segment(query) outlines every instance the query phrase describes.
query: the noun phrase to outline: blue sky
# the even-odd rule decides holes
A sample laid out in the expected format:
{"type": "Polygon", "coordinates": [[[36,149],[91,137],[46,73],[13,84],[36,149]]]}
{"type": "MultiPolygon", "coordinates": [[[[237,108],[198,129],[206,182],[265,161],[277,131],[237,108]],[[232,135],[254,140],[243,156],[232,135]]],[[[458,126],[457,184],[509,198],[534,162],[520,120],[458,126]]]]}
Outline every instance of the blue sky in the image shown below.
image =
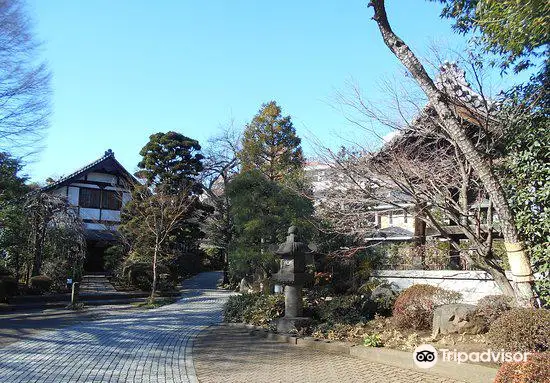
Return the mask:
{"type": "MultiPolygon", "coordinates": [[[[303,138],[311,132],[328,145],[338,145],[338,135],[346,135],[350,128],[342,114],[329,105],[336,89],[342,89],[350,78],[355,79],[367,96],[378,97],[380,79],[403,72],[400,65],[382,42],[366,0],[336,1],[252,1],[236,0],[184,1],[168,0],[157,2],[136,0],[94,1],[28,0],[29,11],[35,23],[35,34],[44,42],[43,53],[53,73],[53,115],[43,151],[24,169],[35,182],[67,174],[94,160],[110,147],[120,162],[133,172],[139,159],[139,151],[153,132],[175,130],[198,140],[203,144],[232,118],[239,127],[250,121],[263,102],[275,100],[282,106],[284,114],[291,115],[298,134],[303,138]]],[[[394,0],[387,2],[388,14],[394,28],[413,48],[422,53],[435,39],[460,45],[464,38],[453,33],[449,21],[439,19],[440,4],[421,0],[394,0]]],[[[303,144],[306,154],[312,154],[311,146],[305,139],[303,144]]]]}

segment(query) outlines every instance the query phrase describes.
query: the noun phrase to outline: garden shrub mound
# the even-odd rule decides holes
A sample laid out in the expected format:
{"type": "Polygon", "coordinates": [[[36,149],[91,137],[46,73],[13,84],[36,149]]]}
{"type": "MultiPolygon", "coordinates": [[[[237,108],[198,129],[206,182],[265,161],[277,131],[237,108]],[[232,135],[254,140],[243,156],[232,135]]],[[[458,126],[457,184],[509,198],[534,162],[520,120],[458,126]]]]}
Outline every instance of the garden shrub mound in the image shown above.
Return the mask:
{"type": "Polygon", "coordinates": [[[280,294],[272,295],[268,295],[260,293],[244,294],[230,297],[224,308],[224,318],[225,322],[243,322],[258,326],[267,327],[275,319],[282,317],[284,314],[284,295],[280,294]]]}
{"type": "Polygon", "coordinates": [[[0,275],[0,302],[6,302],[10,296],[12,296],[16,294],[18,286],[17,280],[10,276],[4,275],[0,275]]]}
{"type": "Polygon", "coordinates": [[[504,295],[490,295],[484,297],[478,301],[476,309],[475,316],[480,319],[479,323],[481,323],[484,327],[484,332],[488,331],[491,324],[495,321],[505,312],[512,308],[513,300],[512,298],[504,295]]]}
{"type": "Polygon", "coordinates": [[[502,364],[493,383],[546,383],[550,382],[550,352],[546,352],[544,353],[537,353],[529,356],[526,362],[510,362],[502,364]]]}
{"type": "Polygon", "coordinates": [[[487,337],[492,347],[515,352],[523,351],[538,352],[550,351],[550,310],[540,309],[514,308],[504,313],[495,321],[491,325],[487,337]]]}
{"type": "Polygon", "coordinates": [[[411,328],[417,330],[428,330],[431,326],[435,307],[446,304],[458,303],[461,298],[461,294],[457,292],[446,290],[435,286],[423,284],[416,284],[402,291],[397,298],[394,304],[393,311],[393,317],[396,325],[400,328],[411,328]]]}
{"type": "Polygon", "coordinates": [[[374,312],[371,312],[370,301],[358,295],[343,295],[323,299],[319,299],[317,305],[311,305],[312,315],[314,320],[329,324],[334,324],[338,323],[343,324],[355,324],[360,322],[364,322],[374,316],[374,312]]]}
{"type": "Polygon", "coordinates": [[[30,279],[30,286],[33,288],[38,290],[43,293],[46,292],[50,291],[51,288],[53,283],[53,280],[49,277],[45,275],[37,275],[39,276],[35,276],[30,279]]]}
{"type": "Polygon", "coordinates": [[[390,316],[396,299],[398,295],[398,288],[396,285],[387,283],[382,283],[377,286],[373,288],[369,295],[370,295],[370,300],[369,311],[375,314],[383,316],[390,316]]]}

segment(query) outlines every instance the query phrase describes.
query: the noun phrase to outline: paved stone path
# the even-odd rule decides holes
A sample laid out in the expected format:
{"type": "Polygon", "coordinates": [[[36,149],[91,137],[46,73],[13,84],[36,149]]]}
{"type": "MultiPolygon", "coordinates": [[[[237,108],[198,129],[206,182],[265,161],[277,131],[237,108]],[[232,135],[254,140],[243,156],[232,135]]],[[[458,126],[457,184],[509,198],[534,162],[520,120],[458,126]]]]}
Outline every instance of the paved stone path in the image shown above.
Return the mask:
{"type": "Polygon", "coordinates": [[[133,305],[129,304],[119,305],[106,305],[90,306],[83,310],[76,311],[62,308],[51,308],[39,310],[21,310],[0,314],[0,347],[23,340],[36,338],[37,334],[44,331],[53,331],[67,326],[76,324],[84,321],[97,320],[110,315],[131,312],[140,312],[144,310],[133,305]]]}
{"type": "Polygon", "coordinates": [[[115,314],[97,321],[85,322],[48,332],[44,332],[25,340],[0,348],[0,383],[20,382],[54,383],[69,382],[196,382],[191,355],[193,338],[204,327],[221,321],[222,306],[230,293],[214,289],[221,273],[202,273],[184,284],[185,291],[181,300],[174,304],[140,313],[115,314]]]}
{"type": "Polygon", "coordinates": [[[418,370],[411,370],[367,361],[347,356],[327,353],[275,342],[249,335],[249,330],[233,327],[222,326],[212,328],[207,332],[199,336],[194,345],[194,363],[197,375],[201,383],[243,383],[247,382],[264,383],[349,383],[367,382],[372,383],[413,383],[417,382],[438,383],[460,383],[452,379],[430,375],[418,370]]]}

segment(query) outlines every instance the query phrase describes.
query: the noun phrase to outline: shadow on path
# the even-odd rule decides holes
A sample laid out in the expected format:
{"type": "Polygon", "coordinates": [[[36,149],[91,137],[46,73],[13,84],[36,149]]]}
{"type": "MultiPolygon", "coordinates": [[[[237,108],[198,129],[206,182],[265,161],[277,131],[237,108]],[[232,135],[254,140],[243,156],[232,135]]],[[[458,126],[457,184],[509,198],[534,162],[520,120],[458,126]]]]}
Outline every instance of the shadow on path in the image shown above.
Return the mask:
{"type": "Polygon", "coordinates": [[[201,273],[183,283],[182,297],[176,303],[151,310],[111,315],[104,319],[78,323],[54,331],[31,335],[24,340],[0,349],[0,382],[26,382],[33,381],[72,382],[79,381],[119,382],[134,381],[186,382],[195,381],[191,359],[191,345],[193,337],[204,327],[221,322],[223,304],[230,293],[215,288],[221,276],[220,272],[201,273]]]}

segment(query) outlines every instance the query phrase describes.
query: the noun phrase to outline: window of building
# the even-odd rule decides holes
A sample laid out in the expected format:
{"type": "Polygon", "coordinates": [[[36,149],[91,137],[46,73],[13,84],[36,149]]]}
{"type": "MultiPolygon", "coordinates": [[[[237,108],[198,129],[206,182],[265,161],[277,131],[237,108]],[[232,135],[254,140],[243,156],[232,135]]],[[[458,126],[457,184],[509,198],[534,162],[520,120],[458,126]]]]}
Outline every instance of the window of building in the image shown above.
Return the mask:
{"type": "Polygon", "coordinates": [[[79,193],[79,206],[85,208],[100,208],[101,198],[101,190],[99,189],[84,188],[80,188],[79,193]]]}
{"type": "Polygon", "coordinates": [[[115,191],[102,190],[101,208],[103,209],[114,210],[120,210],[121,206],[121,200],[120,198],[115,191]]]}
{"type": "Polygon", "coordinates": [[[79,193],[79,206],[83,208],[90,208],[112,210],[120,210],[121,206],[121,200],[115,191],[104,190],[88,188],[80,188],[79,193]]]}
{"type": "Polygon", "coordinates": [[[389,213],[389,224],[392,225],[393,223],[393,213],[391,210],[389,213]]]}

